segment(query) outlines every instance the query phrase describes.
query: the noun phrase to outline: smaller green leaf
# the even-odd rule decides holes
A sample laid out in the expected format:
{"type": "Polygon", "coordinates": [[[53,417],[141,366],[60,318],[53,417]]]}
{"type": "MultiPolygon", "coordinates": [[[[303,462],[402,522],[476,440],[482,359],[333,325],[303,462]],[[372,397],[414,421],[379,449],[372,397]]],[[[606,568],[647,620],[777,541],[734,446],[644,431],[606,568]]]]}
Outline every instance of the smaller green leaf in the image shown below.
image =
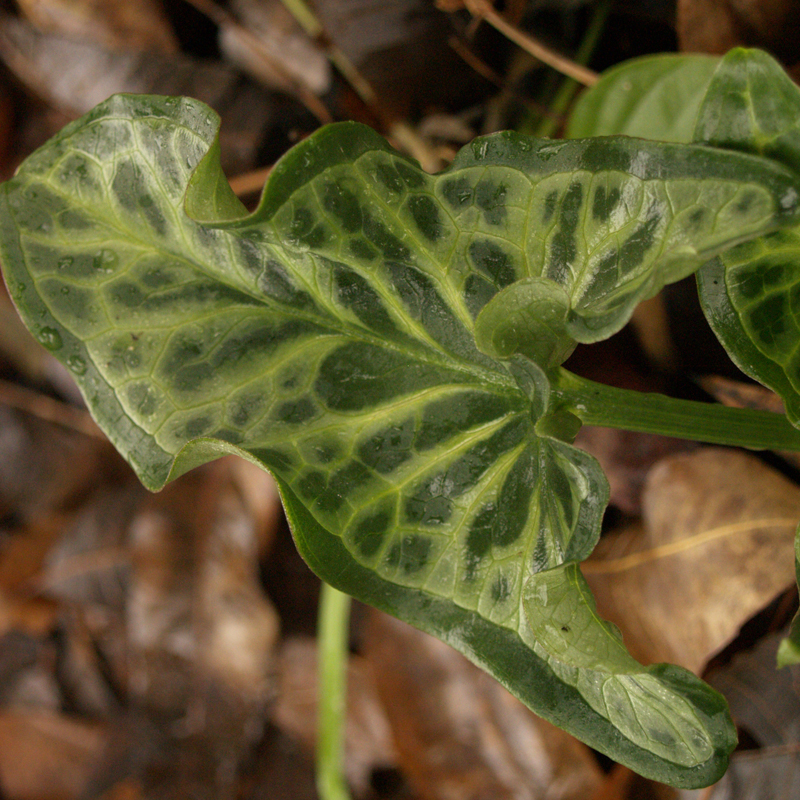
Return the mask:
{"type": "Polygon", "coordinates": [[[688,143],[692,141],[700,107],[720,58],[701,55],[660,54],[629,60],[604,72],[599,82],[581,95],[572,113],[567,130],[568,138],[583,138],[592,136],[625,135],[663,141],[688,143]]]}
{"type": "MultiPolygon", "coordinates": [[[[796,225],[733,248],[703,267],[697,274],[701,302],[710,325],[734,361],[744,372],[777,392],[784,400],[788,417],[796,426],[800,425],[800,323],[796,311],[800,294],[800,227],[796,225]]],[[[782,163],[800,175],[800,92],[779,64],[766,54],[758,51],[734,50],[725,57],[715,75],[701,111],[695,139],[719,147],[753,153],[782,163]]]]}
{"type": "Polygon", "coordinates": [[[481,350],[491,356],[504,359],[516,354],[525,355],[545,369],[562,364],[575,348],[576,343],[565,329],[571,300],[562,285],[546,278],[533,277],[517,281],[494,296],[481,311],[475,321],[475,331],[476,343],[481,350]]]}
{"type": "Polygon", "coordinates": [[[737,48],[729,52],[723,59],[713,77],[701,108],[693,140],[722,148],[765,156],[786,165],[796,173],[800,172],[800,90],[777,61],[762,51],[737,48]]]}
{"type": "MultiPolygon", "coordinates": [[[[777,654],[777,666],[780,668],[800,663],[800,610],[795,616],[792,622],[788,636],[781,641],[777,654]]],[[[796,579],[800,586],[800,525],[795,538],[795,557],[796,579]]]]}

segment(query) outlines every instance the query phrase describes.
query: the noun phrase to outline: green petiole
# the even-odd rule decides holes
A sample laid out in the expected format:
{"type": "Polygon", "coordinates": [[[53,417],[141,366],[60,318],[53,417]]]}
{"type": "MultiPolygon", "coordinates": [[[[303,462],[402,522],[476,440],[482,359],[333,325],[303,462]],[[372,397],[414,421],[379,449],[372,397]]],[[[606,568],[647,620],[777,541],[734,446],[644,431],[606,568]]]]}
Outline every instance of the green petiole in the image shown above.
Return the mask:
{"type": "Polygon", "coordinates": [[[350,800],[350,794],[343,773],[347,686],[348,638],[351,600],[350,596],[322,582],[318,619],[318,733],[316,767],[316,784],[321,800],[350,800]]]}
{"type": "Polygon", "coordinates": [[[626,390],[595,382],[561,369],[554,376],[552,405],[571,411],[583,424],[617,428],[633,431],[657,434],[713,444],[743,447],[756,450],[800,450],[800,431],[791,424],[784,415],[760,410],[728,407],[718,404],[672,398],[664,395],[626,390]]]}

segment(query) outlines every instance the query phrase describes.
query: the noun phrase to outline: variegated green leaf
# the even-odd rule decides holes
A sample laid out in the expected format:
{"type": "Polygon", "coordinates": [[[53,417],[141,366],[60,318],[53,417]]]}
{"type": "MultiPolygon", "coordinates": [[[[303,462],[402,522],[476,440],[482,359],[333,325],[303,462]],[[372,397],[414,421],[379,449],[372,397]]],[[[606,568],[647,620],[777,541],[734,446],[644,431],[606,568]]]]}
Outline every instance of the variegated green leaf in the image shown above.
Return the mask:
{"type": "MultiPolygon", "coordinates": [[[[792,621],[788,636],[781,641],[777,654],[777,664],[779,668],[800,663],[800,611],[798,611],[792,621]]],[[[800,585],[800,528],[799,526],[795,538],[795,572],[798,585],[800,585]]]]}
{"type": "MultiPolygon", "coordinates": [[[[800,300],[800,226],[794,226],[733,248],[721,258],[711,262],[698,273],[700,295],[709,323],[732,357],[742,370],[780,394],[786,405],[788,417],[796,426],[800,424],[800,319],[797,311],[800,300]]],[[[800,174],[800,91],[778,63],[764,52],[736,50],[724,58],[713,80],[699,118],[696,139],[717,146],[753,153],[774,159],[800,174]]]]}
{"type": "Polygon", "coordinates": [[[349,124],[325,128],[288,154],[275,169],[256,213],[247,216],[218,170],[217,118],[197,101],[118,96],[70,126],[27,161],[4,190],[0,207],[0,250],[11,293],[33,333],[73,371],[97,420],[151,488],[227,451],[268,467],[277,478],[300,552],[326,581],[442,637],[490,671],[533,708],[603,751],[647,774],[678,785],[701,785],[717,778],[736,739],[722,699],[683,669],[640,666],[626,654],[614,630],[600,620],[575,564],[589,554],[597,537],[608,488],[595,460],[568,444],[576,417],[551,404],[547,368],[562,361],[574,341],[599,339],[623,325],[635,302],[727,246],[780,224],[795,213],[794,175],[779,166],[742,154],[623,140],[555,143],[502,134],[475,142],[440,176],[428,176],[365,127],[349,124]],[[541,337],[513,330],[540,307],[541,337]],[[514,307],[510,322],[502,313],[504,299],[514,307]]]}
{"type": "MultiPolygon", "coordinates": [[[[697,272],[700,297],[708,321],[734,361],[745,372],[782,396],[790,422],[800,428],[800,227],[796,225],[736,247],[697,272]]],[[[764,52],[735,50],[724,58],[714,77],[699,117],[694,140],[772,158],[800,174],[800,91],[778,63],[764,52]]],[[[800,614],[794,619],[789,636],[781,643],[778,655],[778,666],[800,662],[800,614]]],[[[800,528],[795,547],[800,549],[800,528]]]]}

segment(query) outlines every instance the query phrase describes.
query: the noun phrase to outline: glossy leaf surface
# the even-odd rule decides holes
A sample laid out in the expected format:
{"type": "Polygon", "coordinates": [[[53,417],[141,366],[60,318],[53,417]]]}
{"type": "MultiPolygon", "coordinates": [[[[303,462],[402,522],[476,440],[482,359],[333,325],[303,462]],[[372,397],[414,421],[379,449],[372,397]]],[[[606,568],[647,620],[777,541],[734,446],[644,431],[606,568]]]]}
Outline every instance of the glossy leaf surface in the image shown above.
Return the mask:
{"type": "Polygon", "coordinates": [[[690,54],[662,54],[631,59],[604,72],[597,84],[582,93],[571,115],[566,133],[571,139],[594,136],[625,135],[662,141],[692,143],[700,108],[720,59],[716,57],[690,54]]]}
{"type": "MultiPolygon", "coordinates": [[[[777,664],[779,668],[782,667],[800,663],[800,612],[797,612],[791,624],[788,636],[782,640],[779,646],[777,654],[777,664]]],[[[800,527],[795,537],[795,572],[798,585],[800,585],[800,527]]]]}
{"type": "MultiPolygon", "coordinates": [[[[797,312],[800,301],[800,227],[794,226],[732,249],[721,258],[711,262],[698,273],[701,301],[710,324],[734,360],[742,370],[774,390],[784,399],[789,419],[797,426],[800,421],[800,319],[797,312]]],[[[757,154],[773,159],[800,173],[800,91],[772,57],[760,52],[737,50],[725,57],[713,80],[699,119],[696,139],[718,146],[757,154]]]]}
{"type": "Polygon", "coordinates": [[[0,212],[3,266],[14,299],[33,333],[73,371],[96,418],[150,489],[228,451],[265,465],[277,477],[298,548],[317,573],[334,586],[436,634],[482,665],[535,710],[613,757],[649,775],[679,785],[704,785],[719,776],[735,739],[722,699],[692,675],[675,667],[642,667],[627,654],[615,629],[600,620],[576,564],[593,549],[607,497],[606,482],[595,460],[566,442],[570,416],[551,408],[547,368],[566,357],[571,341],[600,339],[623,325],[636,301],[685,274],[723,247],[783,223],[795,213],[792,173],[755,157],[704,149],[620,140],[557,143],[502,134],[474,142],[442,175],[428,176],[364,126],[345,124],[324,129],[293,150],[276,166],[257,211],[247,217],[218,168],[217,118],[197,101],[118,96],[72,125],[30,158],[4,190],[0,212]],[[491,304],[509,292],[520,326],[538,304],[544,312],[547,346],[519,331],[491,304]]]}

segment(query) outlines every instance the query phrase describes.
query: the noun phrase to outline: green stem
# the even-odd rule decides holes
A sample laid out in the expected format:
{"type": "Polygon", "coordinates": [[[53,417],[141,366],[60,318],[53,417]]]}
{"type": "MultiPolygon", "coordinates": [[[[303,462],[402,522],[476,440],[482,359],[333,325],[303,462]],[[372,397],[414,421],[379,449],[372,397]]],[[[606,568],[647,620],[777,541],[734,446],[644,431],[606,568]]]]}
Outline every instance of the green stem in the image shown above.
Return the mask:
{"type": "Polygon", "coordinates": [[[553,378],[553,405],[572,412],[585,424],[658,434],[708,443],[759,449],[800,451],[800,431],[792,426],[784,415],[766,411],[729,407],[717,404],[671,398],[666,396],[621,389],[594,382],[560,368],[553,378]]]}
{"type": "Polygon", "coordinates": [[[346,716],[348,645],[351,597],[322,582],[318,621],[318,738],[316,756],[316,778],[317,790],[321,800],[350,800],[350,795],[343,772],[344,754],[344,736],[346,716]]]}

